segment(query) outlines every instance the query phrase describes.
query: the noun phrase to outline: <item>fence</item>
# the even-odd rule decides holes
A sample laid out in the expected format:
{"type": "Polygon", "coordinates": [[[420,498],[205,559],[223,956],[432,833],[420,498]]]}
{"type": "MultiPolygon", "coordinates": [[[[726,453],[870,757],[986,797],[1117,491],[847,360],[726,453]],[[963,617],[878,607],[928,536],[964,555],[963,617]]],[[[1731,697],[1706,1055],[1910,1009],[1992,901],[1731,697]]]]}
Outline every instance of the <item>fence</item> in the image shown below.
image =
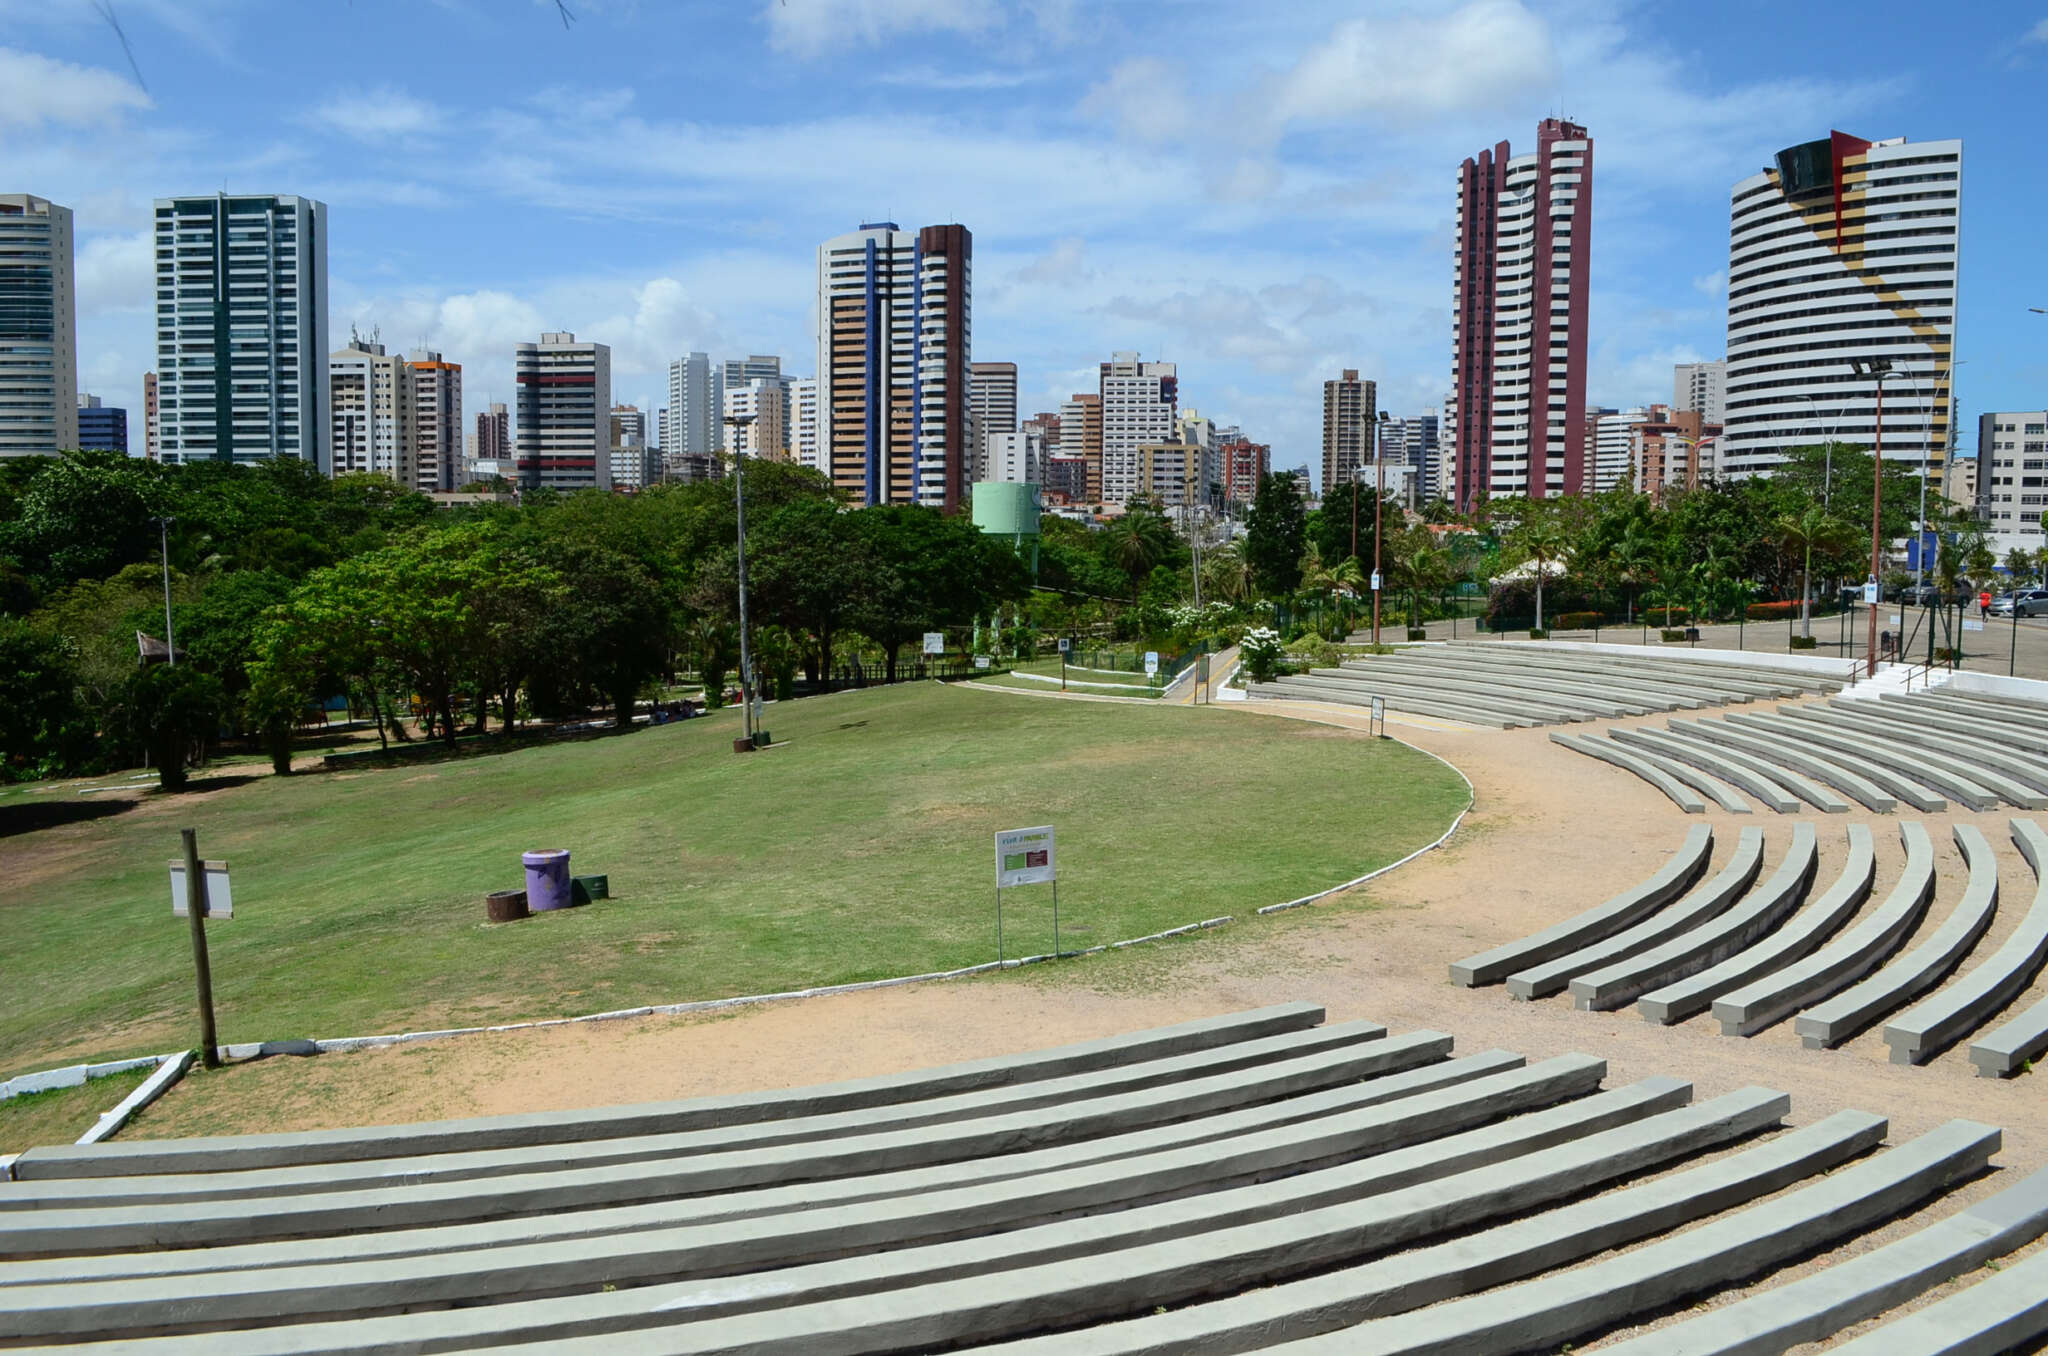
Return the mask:
{"type": "Polygon", "coordinates": [[[892,680],[884,662],[857,660],[836,666],[821,674],[819,682],[814,686],[800,675],[795,686],[799,696],[925,680],[954,681],[1008,671],[1009,664],[1000,660],[991,660],[988,668],[977,667],[974,658],[957,656],[928,656],[919,654],[899,660],[892,680]]]}

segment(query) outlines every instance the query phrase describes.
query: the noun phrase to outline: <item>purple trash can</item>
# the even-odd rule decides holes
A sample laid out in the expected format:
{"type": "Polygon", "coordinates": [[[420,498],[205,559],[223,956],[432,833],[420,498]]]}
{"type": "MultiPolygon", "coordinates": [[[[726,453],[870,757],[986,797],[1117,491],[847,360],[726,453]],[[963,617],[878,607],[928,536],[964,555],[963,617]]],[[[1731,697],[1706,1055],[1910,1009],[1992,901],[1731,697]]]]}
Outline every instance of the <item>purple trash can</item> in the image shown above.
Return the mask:
{"type": "Polygon", "coordinates": [[[542,850],[522,853],[526,877],[526,891],[529,910],[535,913],[569,908],[571,904],[571,883],[569,870],[570,852],[566,850],[542,850]]]}

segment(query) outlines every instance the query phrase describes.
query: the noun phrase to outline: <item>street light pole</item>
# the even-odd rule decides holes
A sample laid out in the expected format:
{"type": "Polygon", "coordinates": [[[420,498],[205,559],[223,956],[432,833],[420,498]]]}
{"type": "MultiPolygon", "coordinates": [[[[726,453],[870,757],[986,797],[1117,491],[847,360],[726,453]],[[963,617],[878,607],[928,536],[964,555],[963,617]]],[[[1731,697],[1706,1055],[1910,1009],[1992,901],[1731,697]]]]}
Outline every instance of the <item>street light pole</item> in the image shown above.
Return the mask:
{"type": "Polygon", "coordinates": [[[1876,387],[1876,398],[1873,455],[1873,486],[1870,577],[1877,597],[1871,602],[1868,626],[1866,675],[1874,677],[1877,669],[1878,605],[1882,600],[1881,561],[1881,516],[1883,391],[1885,378],[1893,373],[1892,362],[1886,358],[1851,359],[1851,367],[1857,374],[1873,377],[1876,387]]]}
{"type": "Polygon", "coordinates": [[[745,449],[741,444],[746,427],[752,422],[753,415],[727,415],[726,422],[740,430],[740,436],[734,438],[734,455],[737,555],[737,570],[741,692],[743,709],[743,729],[748,746],[752,747],[756,734],[754,710],[754,689],[749,634],[745,537],[744,474],[745,449]]]}
{"type": "Polygon", "coordinates": [[[1384,486],[1384,459],[1375,460],[1376,472],[1376,488],[1374,534],[1375,555],[1371,582],[1373,599],[1373,644],[1378,645],[1381,640],[1381,588],[1382,532],[1384,486]]]}
{"type": "Polygon", "coordinates": [[[177,520],[173,517],[161,516],[154,519],[160,529],[161,554],[166,634],[165,638],[167,665],[175,667],[174,638],[172,632],[171,596],[168,569],[168,526],[177,520]]]}

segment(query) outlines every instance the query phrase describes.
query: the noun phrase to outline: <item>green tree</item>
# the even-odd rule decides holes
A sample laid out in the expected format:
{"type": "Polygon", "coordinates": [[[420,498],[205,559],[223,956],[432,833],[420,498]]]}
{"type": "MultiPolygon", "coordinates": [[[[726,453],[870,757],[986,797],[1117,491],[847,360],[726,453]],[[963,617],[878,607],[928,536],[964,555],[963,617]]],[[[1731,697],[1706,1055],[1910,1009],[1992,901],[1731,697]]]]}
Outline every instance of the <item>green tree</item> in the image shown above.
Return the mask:
{"type": "Polygon", "coordinates": [[[122,566],[156,558],[161,537],[152,517],[162,512],[167,499],[153,463],[138,462],[111,452],[75,452],[43,462],[22,494],[3,543],[10,554],[29,564],[47,589],[80,581],[107,577],[122,566]]]}
{"type": "Polygon", "coordinates": [[[1100,534],[1101,550],[1105,559],[1126,577],[1131,597],[1135,598],[1156,567],[1170,563],[1176,555],[1179,544],[1170,524],[1158,506],[1146,500],[1134,500],[1119,517],[1111,521],[1100,534]]]}
{"type": "Polygon", "coordinates": [[[1811,561],[1816,552],[1825,559],[1853,542],[1854,532],[1816,503],[1799,512],[1782,514],[1773,525],[1772,538],[1790,567],[1799,570],[1802,634],[1811,637],[1811,561]]]}
{"type": "Polygon", "coordinates": [[[1535,630],[1543,629],[1543,602],[1545,582],[1551,566],[1565,562],[1571,555],[1570,537],[1566,527],[1550,514],[1532,514],[1519,523],[1509,536],[1509,547],[1516,561],[1533,565],[1535,578],[1535,630]]]}
{"type": "Polygon", "coordinates": [[[1306,513],[1293,473],[1283,472],[1262,476],[1247,514],[1243,551],[1258,588],[1269,596],[1292,594],[1300,584],[1299,563],[1306,546],[1306,513]]]}
{"type": "Polygon", "coordinates": [[[848,515],[853,532],[863,545],[867,572],[854,599],[852,619],[855,626],[885,652],[885,681],[894,682],[900,649],[923,632],[971,623],[1004,602],[1020,601],[1030,592],[1026,567],[1007,543],[986,537],[966,519],[915,506],[887,505],[865,508],[848,515]]]}
{"type": "Polygon", "coordinates": [[[219,681],[191,665],[154,664],[139,666],[125,683],[116,715],[119,731],[143,751],[158,770],[160,786],[166,790],[181,790],[187,783],[187,764],[202,758],[220,723],[226,703],[219,681]]]}
{"type": "Polygon", "coordinates": [[[0,618],[0,781],[37,779],[71,770],[84,761],[91,744],[92,727],[78,701],[78,679],[71,647],[57,634],[17,618],[0,618]]]}

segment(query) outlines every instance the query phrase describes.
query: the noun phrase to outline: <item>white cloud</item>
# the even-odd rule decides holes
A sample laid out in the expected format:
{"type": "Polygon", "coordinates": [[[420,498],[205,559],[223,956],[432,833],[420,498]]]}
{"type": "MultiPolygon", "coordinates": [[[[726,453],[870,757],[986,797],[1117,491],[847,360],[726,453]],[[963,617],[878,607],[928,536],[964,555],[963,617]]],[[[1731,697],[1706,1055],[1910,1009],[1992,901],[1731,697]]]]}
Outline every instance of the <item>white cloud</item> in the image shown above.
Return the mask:
{"type": "Polygon", "coordinates": [[[1341,23],[1290,70],[1266,86],[1271,118],[1280,123],[1350,118],[1365,115],[1393,122],[1427,121],[1447,115],[1511,110],[1552,86],[1557,61],[1547,26],[1516,0],[1477,0],[1447,14],[1356,18],[1341,23]]]}
{"type": "Polygon", "coordinates": [[[1725,270],[1716,270],[1692,279],[1692,288],[1704,295],[1718,299],[1725,293],[1727,285],[1727,275],[1725,270]]]}
{"type": "Polygon", "coordinates": [[[1088,284],[1097,274],[1085,261],[1085,242],[1080,236],[1059,239],[1050,251],[1008,275],[1005,283],[1047,288],[1071,289],[1088,284]]]}
{"type": "Polygon", "coordinates": [[[2048,44],[2048,18],[2043,18],[2034,25],[2022,39],[2022,43],[2039,44],[2048,44]]]}
{"type": "Polygon", "coordinates": [[[6,46],[0,49],[0,128],[33,129],[44,125],[103,126],[117,124],[126,112],[152,108],[150,97],[130,81],[105,69],[72,64],[6,46]]]}
{"type": "Polygon", "coordinates": [[[764,7],[772,45],[780,51],[811,59],[842,46],[874,46],[894,35],[919,32],[984,33],[1001,25],[1003,16],[995,0],[768,0],[764,7]]]}
{"type": "Polygon", "coordinates": [[[983,91],[1011,89],[1039,82],[1046,78],[1046,71],[1028,69],[1006,70],[989,69],[949,71],[926,65],[910,67],[884,72],[876,77],[876,82],[888,86],[948,92],[983,91]]]}
{"type": "Polygon", "coordinates": [[[1081,112],[1106,119],[1119,134],[1146,143],[1163,143],[1180,140],[1195,130],[1198,124],[1198,107],[1189,95],[1182,70],[1156,57],[1137,57],[1119,64],[1106,80],[1091,90],[1081,104],[1081,112]]]}
{"type": "Polygon", "coordinates": [[[88,316],[108,311],[150,307],[154,285],[154,261],[151,231],[132,234],[92,236],[76,251],[74,269],[78,313],[88,316]]]}
{"type": "Polygon", "coordinates": [[[445,121],[442,111],[428,102],[388,86],[373,90],[355,90],[336,93],[311,112],[311,121],[330,130],[365,141],[380,141],[431,134],[439,129],[445,121]]]}

